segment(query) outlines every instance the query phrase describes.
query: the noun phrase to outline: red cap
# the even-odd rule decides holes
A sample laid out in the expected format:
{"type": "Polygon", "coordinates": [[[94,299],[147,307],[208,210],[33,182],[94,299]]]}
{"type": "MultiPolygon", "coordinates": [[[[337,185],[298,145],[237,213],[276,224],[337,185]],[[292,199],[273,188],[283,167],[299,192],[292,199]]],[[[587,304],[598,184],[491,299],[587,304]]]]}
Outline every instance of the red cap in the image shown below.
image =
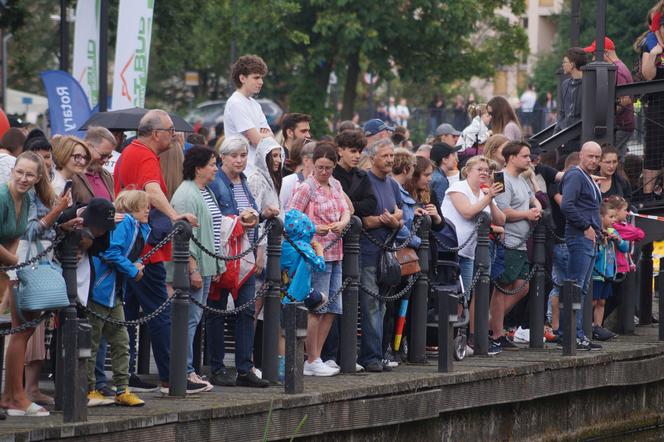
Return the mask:
{"type": "MultiPolygon", "coordinates": [[[[604,49],[607,50],[611,50],[615,51],[615,46],[613,42],[609,37],[605,37],[604,42],[604,49]]],[[[594,40],[590,46],[584,48],[584,51],[588,53],[594,53],[596,50],[596,40],[594,40]]]]}

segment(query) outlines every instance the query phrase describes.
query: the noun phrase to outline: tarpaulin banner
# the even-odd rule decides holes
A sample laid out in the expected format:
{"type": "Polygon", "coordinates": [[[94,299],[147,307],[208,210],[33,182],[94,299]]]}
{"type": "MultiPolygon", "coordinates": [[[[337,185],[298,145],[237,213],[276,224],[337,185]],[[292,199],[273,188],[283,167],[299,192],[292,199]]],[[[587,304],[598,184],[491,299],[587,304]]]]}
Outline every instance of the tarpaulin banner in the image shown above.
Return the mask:
{"type": "Polygon", "coordinates": [[[112,110],[117,110],[135,107],[144,107],[148,70],[154,4],[154,0],[120,0],[114,70],[112,102],[113,106],[112,110]]]}
{"type": "Polygon", "coordinates": [[[80,84],[87,96],[91,107],[93,107],[97,104],[99,87],[99,44],[100,0],[78,0],[76,10],[76,15],[74,37],[74,43],[73,66],[72,74],[80,84]]]}
{"type": "Polygon", "coordinates": [[[73,76],[63,71],[53,70],[40,73],[44,84],[48,100],[50,122],[52,134],[74,135],[80,135],[77,129],[83,125],[91,116],[91,112],[87,97],[81,86],[73,76]]]}

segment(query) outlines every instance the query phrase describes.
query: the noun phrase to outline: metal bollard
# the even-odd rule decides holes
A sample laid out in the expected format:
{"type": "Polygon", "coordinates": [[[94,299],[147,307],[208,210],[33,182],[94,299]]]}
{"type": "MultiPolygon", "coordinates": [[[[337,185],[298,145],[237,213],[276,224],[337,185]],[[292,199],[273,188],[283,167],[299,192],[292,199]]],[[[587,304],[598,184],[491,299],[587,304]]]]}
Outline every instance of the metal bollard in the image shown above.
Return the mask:
{"type": "Polygon", "coordinates": [[[453,325],[458,319],[457,312],[457,308],[459,304],[459,296],[456,292],[455,287],[447,287],[435,286],[434,290],[436,294],[438,302],[438,345],[439,349],[438,358],[438,372],[447,373],[453,371],[454,337],[453,325]]]}
{"type": "MultiPolygon", "coordinates": [[[[664,259],[660,259],[660,264],[660,269],[659,273],[657,277],[659,298],[661,306],[662,295],[664,294],[664,268],[661,267],[662,264],[664,264],[664,259]]],[[[659,323],[658,326],[658,336],[660,341],[664,341],[664,308],[659,308],[658,319],[659,323]]]]}
{"type": "Polygon", "coordinates": [[[415,283],[411,298],[411,324],[408,339],[409,346],[408,351],[408,359],[410,363],[426,363],[426,344],[428,303],[429,281],[428,277],[430,252],[429,247],[429,234],[431,226],[431,220],[428,215],[423,217],[422,221],[416,235],[422,240],[418,252],[417,250],[421,272],[418,279],[415,283]]]}
{"type": "Polygon", "coordinates": [[[137,364],[137,374],[149,375],[151,354],[150,351],[151,346],[150,341],[148,325],[143,323],[138,329],[138,336],[135,337],[138,341],[139,347],[136,358],[137,364]]]}
{"type": "Polygon", "coordinates": [[[652,288],[653,266],[653,260],[652,256],[653,250],[653,243],[648,243],[643,245],[641,249],[642,253],[641,261],[639,267],[641,274],[639,314],[639,325],[648,325],[652,323],[652,288]]]}
{"type": "Polygon", "coordinates": [[[340,321],[340,367],[342,373],[356,373],[357,347],[357,336],[359,284],[360,269],[359,262],[359,241],[362,222],[357,216],[353,216],[350,221],[351,226],[343,239],[343,278],[351,278],[351,282],[347,286],[342,295],[342,301],[343,309],[340,321]]]}
{"type": "Polygon", "coordinates": [[[86,336],[85,330],[79,335],[79,328],[86,329],[83,324],[79,324],[76,307],[77,293],[77,278],[76,274],[78,245],[80,241],[80,233],[75,231],[68,234],[62,245],[60,259],[70,304],[60,315],[61,322],[57,345],[58,347],[56,365],[56,410],[63,411],[63,422],[71,423],[87,421],[87,359],[90,354],[90,329],[88,324],[86,336]],[[87,343],[87,352],[79,353],[79,339],[81,344],[87,343]]]}
{"type": "Polygon", "coordinates": [[[581,301],[583,305],[582,309],[583,317],[582,325],[584,334],[588,337],[592,337],[593,310],[592,299],[593,301],[593,282],[592,277],[588,283],[587,292],[585,297],[581,291],[582,300],[581,301]]]}
{"type": "Polygon", "coordinates": [[[560,293],[560,301],[559,305],[561,314],[560,320],[563,333],[563,356],[576,356],[576,313],[581,307],[581,288],[572,281],[567,280],[564,283],[560,293]]]}
{"type": "Polygon", "coordinates": [[[482,212],[478,216],[480,224],[477,234],[477,242],[475,256],[476,263],[480,274],[475,290],[475,326],[474,341],[475,345],[474,354],[488,356],[488,334],[490,287],[490,279],[489,270],[490,258],[488,249],[489,243],[489,237],[490,217],[482,212]]]}
{"type": "Polygon", "coordinates": [[[530,335],[529,348],[540,349],[544,347],[543,342],[544,338],[545,292],[545,276],[544,269],[546,258],[545,244],[546,238],[546,226],[550,224],[550,212],[545,212],[542,218],[535,227],[533,246],[533,265],[538,266],[529,287],[529,331],[530,335]]]}
{"type": "Polygon", "coordinates": [[[307,326],[308,314],[306,309],[302,308],[303,303],[289,303],[284,306],[285,332],[286,347],[285,364],[285,393],[290,394],[298,394],[304,392],[303,374],[304,352],[304,339],[307,333],[307,326]]]}
{"type": "Polygon", "coordinates": [[[635,297],[637,284],[636,277],[636,272],[628,272],[623,282],[619,284],[619,291],[617,294],[620,298],[621,303],[618,310],[619,322],[618,333],[625,335],[634,333],[635,297]]]}
{"type": "Polygon", "coordinates": [[[280,333],[280,314],[281,308],[280,295],[281,275],[280,264],[283,223],[280,219],[275,217],[272,221],[273,223],[272,227],[268,234],[267,257],[265,272],[266,276],[266,281],[271,284],[264,298],[263,308],[264,312],[262,348],[262,364],[263,378],[273,383],[278,383],[278,340],[280,333]]]}
{"type": "Polygon", "coordinates": [[[190,278],[188,266],[189,253],[189,243],[192,233],[191,225],[182,219],[174,223],[174,228],[181,228],[180,232],[173,239],[173,289],[179,291],[172,303],[171,318],[171,349],[169,371],[169,395],[181,397],[186,396],[187,372],[188,340],[188,315],[190,299],[190,278]]]}

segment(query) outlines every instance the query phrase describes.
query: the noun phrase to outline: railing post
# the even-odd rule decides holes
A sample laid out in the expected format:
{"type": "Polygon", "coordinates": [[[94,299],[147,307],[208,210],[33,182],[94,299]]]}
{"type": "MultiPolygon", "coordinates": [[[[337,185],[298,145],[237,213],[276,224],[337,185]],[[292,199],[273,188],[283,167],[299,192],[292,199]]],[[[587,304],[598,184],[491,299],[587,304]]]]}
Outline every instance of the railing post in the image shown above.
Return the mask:
{"type": "Polygon", "coordinates": [[[83,354],[79,355],[79,339],[83,342],[89,342],[90,329],[82,324],[80,334],[76,308],[77,292],[77,278],[76,274],[78,245],[80,241],[80,233],[75,231],[67,234],[62,246],[60,259],[70,304],[60,315],[61,321],[57,344],[58,348],[56,364],[56,410],[63,411],[63,422],[71,423],[87,421],[87,382],[81,382],[80,378],[87,372],[86,366],[87,360],[83,354]]]}
{"type": "Polygon", "coordinates": [[[535,227],[533,246],[533,265],[537,266],[537,269],[530,284],[529,293],[529,331],[530,335],[529,348],[538,349],[543,349],[545,304],[545,276],[544,269],[546,258],[545,244],[546,238],[546,226],[550,224],[550,212],[545,212],[540,220],[535,227]]]}
{"type": "Polygon", "coordinates": [[[652,291],[653,261],[652,257],[653,249],[653,243],[647,243],[642,246],[641,250],[642,254],[639,269],[641,273],[639,315],[639,325],[650,325],[652,322],[652,291]]]}
{"type": "MultiPolygon", "coordinates": [[[[658,274],[657,281],[660,304],[661,305],[664,293],[664,268],[661,267],[664,262],[664,258],[660,258],[660,269],[658,274]]],[[[658,331],[658,337],[660,341],[664,341],[664,308],[659,308],[658,319],[659,324],[658,331]]]]}
{"type": "Polygon", "coordinates": [[[279,378],[278,373],[279,362],[278,357],[278,341],[280,333],[280,312],[281,308],[280,297],[281,275],[280,265],[283,222],[276,217],[269,221],[273,223],[268,235],[266,268],[265,268],[266,280],[270,285],[264,297],[263,307],[264,311],[262,350],[262,364],[263,378],[273,383],[278,383],[279,378]]]}
{"type": "MultiPolygon", "coordinates": [[[[583,331],[585,336],[592,338],[593,309],[592,301],[593,299],[593,282],[592,277],[588,283],[587,294],[583,298],[582,319],[583,331]]],[[[593,264],[594,267],[594,261],[593,264]]]]}
{"type": "Polygon", "coordinates": [[[358,216],[353,216],[350,221],[351,225],[343,239],[343,279],[351,278],[350,282],[347,286],[342,295],[342,299],[343,311],[340,320],[340,367],[342,373],[356,373],[358,307],[359,287],[358,289],[360,271],[359,264],[359,252],[360,254],[359,242],[362,223],[358,216]]]}
{"type": "Polygon", "coordinates": [[[625,280],[619,284],[619,290],[617,294],[620,298],[620,305],[618,309],[619,322],[618,327],[618,333],[625,335],[634,333],[635,300],[636,300],[635,294],[637,293],[636,275],[636,271],[631,271],[626,274],[625,280]]]}
{"type": "Polygon", "coordinates": [[[285,363],[285,384],[284,386],[286,394],[298,394],[304,392],[303,374],[304,352],[304,339],[306,336],[308,315],[306,309],[301,308],[302,303],[289,303],[284,306],[285,334],[285,344],[286,348],[285,363]]]}
{"type": "Polygon", "coordinates": [[[150,341],[148,325],[145,323],[134,329],[138,332],[135,338],[138,343],[138,350],[136,355],[137,367],[136,372],[139,374],[146,375],[150,373],[150,361],[151,355],[150,350],[151,346],[150,341]]]}
{"type": "Polygon", "coordinates": [[[438,306],[438,345],[439,349],[438,358],[438,372],[447,373],[453,371],[454,338],[453,323],[458,320],[457,309],[459,297],[453,288],[449,287],[445,287],[435,286],[434,290],[437,298],[438,306]]]}
{"type": "Polygon", "coordinates": [[[190,299],[190,278],[188,264],[190,254],[189,249],[189,244],[192,233],[191,225],[183,220],[179,220],[173,226],[180,229],[173,241],[173,288],[178,291],[172,303],[171,318],[171,349],[169,371],[169,395],[182,397],[186,396],[188,341],[188,315],[190,299]]]}
{"type": "Polygon", "coordinates": [[[580,307],[580,297],[581,291],[580,287],[569,280],[565,280],[560,293],[560,317],[563,341],[563,356],[572,356],[576,355],[576,312],[580,307]]]}
{"type": "Polygon", "coordinates": [[[429,280],[428,280],[430,251],[429,248],[429,233],[431,225],[431,220],[428,215],[423,217],[419,228],[417,234],[421,241],[420,247],[417,251],[421,270],[418,280],[415,282],[413,292],[411,296],[412,303],[410,332],[408,336],[409,347],[408,352],[408,359],[410,363],[426,363],[426,345],[427,323],[429,280]]]}
{"type": "Polygon", "coordinates": [[[488,331],[489,315],[490,283],[489,267],[490,261],[488,246],[489,246],[489,236],[490,218],[483,211],[477,216],[480,223],[477,234],[477,240],[475,258],[479,274],[479,278],[475,288],[475,323],[474,344],[475,342],[474,354],[488,356],[488,343],[489,335],[488,331]]]}

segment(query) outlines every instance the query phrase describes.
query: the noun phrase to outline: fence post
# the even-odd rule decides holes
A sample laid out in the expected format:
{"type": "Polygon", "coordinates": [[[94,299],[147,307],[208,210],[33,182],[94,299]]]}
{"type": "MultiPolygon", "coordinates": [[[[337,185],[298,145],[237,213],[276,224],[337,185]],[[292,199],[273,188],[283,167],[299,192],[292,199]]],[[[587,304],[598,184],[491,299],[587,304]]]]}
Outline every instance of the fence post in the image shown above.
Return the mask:
{"type": "Polygon", "coordinates": [[[421,271],[418,279],[415,283],[411,299],[412,300],[410,332],[408,336],[409,347],[408,350],[408,359],[410,363],[426,363],[426,346],[427,324],[428,303],[429,281],[428,277],[430,252],[429,247],[429,235],[431,224],[431,218],[427,215],[422,218],[417,234],[421,240],[421,244],[417,252],[421,271]]]}
{"type": "Polygon", "coordinates": [[[173,288],[178,291],[172,303],[171,318],[171,350],[169,370],[169,396],[186,396],[187,371],[188,341],[188,315],[190,299],[190,278],[188,264],[190,254],[189,249],[189,244],[192,233],[191,225],[183,220],[179,220],[173,226],[180,229],[173,241],[173,288]]]}
{"type": "Polygon", "coordinates": [[[625,335],[634,333],[635,297],[637,284],[636,283],[636,271],[631,271],[626,274],[625,280],[619,284],[619,291],[617,295],[620,297],[620,304],[618,312],[619,319],[618,328],[618,333],[625,335]]]}
{"type": "MultiPolygon", "coordinates": [[[[657,278],[658,278],[657,282],[659,298],[661,304],[662,297],[664,294],[664,268],[661,267],[664,262],[664,258],[660,258],[660,269],[657,278]]],[[[664,341],[664,308],[659,308],[658,319],[659,324],[658,325],[658,337],[660,341],[664,341]]]]}
{"type": "Polygon", "coordinates": [[[82,328],[80,335],[76,309],[77,291],[77,278],[76,274],[78,245],[80,241],[80,233],[75,231],[67,234],[63,242],[60,259],[70,304],[60,315],[61,321],[57,344],[58,348],[56,366],[56,409],[63,411],[63,422],[87,422],[87,382],[80,383],[81,369],[85,372],[87,359],[79,360],[79,341],[89,341],[90,327],[82,328]],[[84,336],[87,330],[88,337],[84,336]]]}
{"type": "Polygon", "coordinates": [[[576,311],[580,306],[580,287],[569,280],[565,280],[560,293],[560,317],[563,341],[563,356],[572,356],[576,355],[576,311]]]}
{"type": "Polygon", "coordinates": [[[285,344],[286,348],[285,363],[285,373],[284,386],[286,394],[298,394],[304,392],[303,374],[304,352],[304,339],[307,333],[307,326],[308,314],[307,310],[301,308],[302,303],[289,303],[284,306],[285,334],[285,344]]]}
{"type": "Polygon", "coordinates": [[[482,211],[478,216],[479,226],[477,234],[477,240],[475,256],[479,278],[475,288],[475,323],[474,344],[475,342],[474,354],[488,356],[488,342],[489,336],[488,332],[489,312],[490,286],[489,263],[490,265],[489,246],[489,237],[490,217],[482,211]]]}
{"type": "Polygon", "coordinates": [[[550,212],[544,212],[542,217],[535,227],[533,246],[533,264],[538,267],[530,284],[529,291],[529,322],[530,326],[529,331],[530,337],[529,344],[529,348],[540,349],[544,347],[543,343],[545,304],[545,272],[544,268],[546,260],[545,244],[546,238],[546,226],[550,224],[550,212]]]}
{"type": "Polygon", "coordinates": [[[357,345],[358,304],[359,290],[358,286],[360,273],[359,260],[359,252],[360,254],[359,242],[362,223],[360,219],[356,216],[352,216],[350,221],[351,225],[343,239],[343,279],[351,278],[350,282],[347,286],[342,295],[342,301],[343,309],[340,321],[340,367],[342,373],[356,373],[357,345]]]}
{"type": "Polygon", "coordinates": [[[653,243],[648,243],[643,245],[641,249],[642,253],[641,261],[639,267],[641,274],[639,314],[639,325],[650,325],[652,322],[652,291],[653,261],[652,257],[653,249],[653,243]]]}
{"type": "Polygon", "coordinates": [[[453,355],[455,351],[453,325],[458,320],[457,311],[459,297],[454,287],[449,287],[434,286],[434,291],[436,295],[438,304],[438,345],[439,349],[438,358],[438,372],[448,373],[453,371],[453,355]]]}
{"type": "Polygon", "coordinates": [[[262,346],[262,364],[263,378],[273,383],[278,383],[278,341],[280,333],[280,314],[281,306],[280,297],[281,275],[280,264],[283,222],[276,216],[271,220],[272,226],[268,234],[267,257],[265,270],[266,282],[271,284],[264,297],[263,309],[264,313],[262,346]]]}
{"type": "Polygon", "coordinates": [[[135,338],[138,342],[138,350],[136,356],[137,366],[136,373],[145,375],[149,374],[151,353],[150,350],[151,348],[148,325],[147,324],[143,324],[135,328],[136,332],[137,332],[135,338]]]}
{"type": "MultiPolygon", "coordinates": [[[[592,300],[593,298],[593,282],[592,277],[588,283],[587,294],[583,298],[582,319],[582,323],[584,335],[590,338],[591,340],[592,336],[593,310],[592,300]]],[[[594,261],[593,264],[594,267],[594,261]]]]}

